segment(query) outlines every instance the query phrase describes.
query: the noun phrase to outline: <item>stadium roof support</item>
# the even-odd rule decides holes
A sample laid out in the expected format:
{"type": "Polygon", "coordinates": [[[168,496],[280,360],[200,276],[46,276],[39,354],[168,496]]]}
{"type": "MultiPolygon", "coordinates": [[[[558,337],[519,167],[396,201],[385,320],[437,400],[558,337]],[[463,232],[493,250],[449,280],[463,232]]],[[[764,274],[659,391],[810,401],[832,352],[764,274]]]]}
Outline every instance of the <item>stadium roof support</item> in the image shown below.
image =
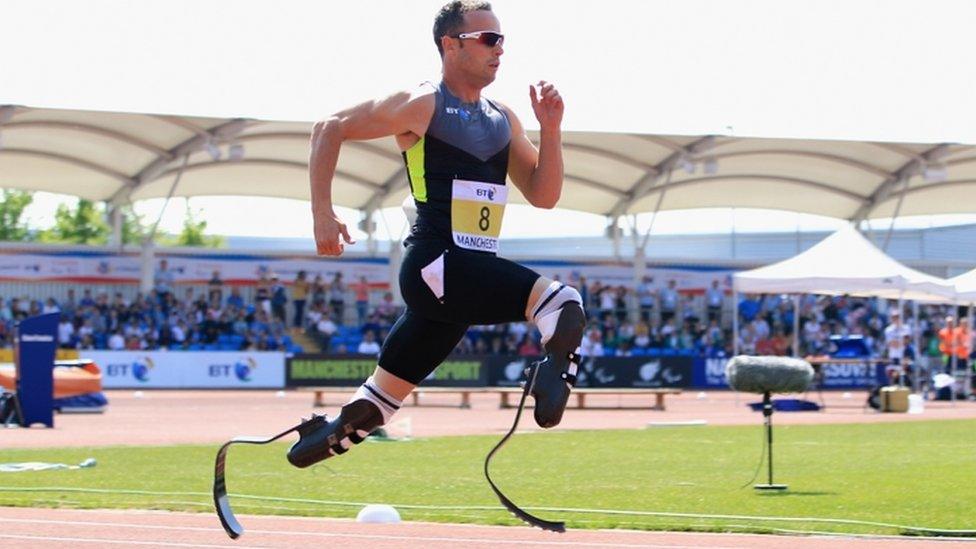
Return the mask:
{"type": "MultiPolygon", "coordinates": [[[[559,207],[607,216],[613,225],[620,216],[647,212],[709,207],[768,208],[822,215],[855,221],[900,215],[974,212],[976,201],[976,146],[941,143],[892,143],[709,136],[669,136],[574,131],[564,133],[565,185],[559,207]]],[[[0,106],[0,186],[68,194],[118,205],[149,198],[165,197],[184,157],[187,163],[176,196],[239,195],[309,199],[307,171],[311,123],[190,117],[0,106]]],[[[333,192],[334,203],[363,211],[369,228],[375,210],[400,205],[408,193],[401,155],[392,139],[344,145],[337,169],[333,192]]],[[[520,193],[512,193],[511,202],[525,203],[520,193]]]]}

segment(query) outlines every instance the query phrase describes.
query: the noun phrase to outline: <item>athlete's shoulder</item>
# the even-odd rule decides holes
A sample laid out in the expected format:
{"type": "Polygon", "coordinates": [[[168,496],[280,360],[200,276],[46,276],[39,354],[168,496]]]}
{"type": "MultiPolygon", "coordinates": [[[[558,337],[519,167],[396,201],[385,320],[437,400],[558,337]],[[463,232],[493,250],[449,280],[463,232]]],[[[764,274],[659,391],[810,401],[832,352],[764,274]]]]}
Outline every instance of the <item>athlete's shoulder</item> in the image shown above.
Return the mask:
{"type": "Polygon", "coordinates": [[[421,83],[420,85],[401,91],[402,105],[401,109],[409,114],[410,118],[420,122],[426,123],[433,115],[436,105],[436,88],[426,83],[421,83]]]}
{"type": "Polygon", "coordinates": [[[408,97],[407,102],[413,105],[423,106],[428,105],[433,109],[438,91],[437,87],[428,80],[403,92],[408,97]]]}
{"type": "Polygon", "coordinates": [[[488,101],[503,113],[511,126],[513,135],[518,135],[525,132],[520,120],[515,113],[514,110],[504,103],[498,100],[492,99],[488,99],[488,101]]]}

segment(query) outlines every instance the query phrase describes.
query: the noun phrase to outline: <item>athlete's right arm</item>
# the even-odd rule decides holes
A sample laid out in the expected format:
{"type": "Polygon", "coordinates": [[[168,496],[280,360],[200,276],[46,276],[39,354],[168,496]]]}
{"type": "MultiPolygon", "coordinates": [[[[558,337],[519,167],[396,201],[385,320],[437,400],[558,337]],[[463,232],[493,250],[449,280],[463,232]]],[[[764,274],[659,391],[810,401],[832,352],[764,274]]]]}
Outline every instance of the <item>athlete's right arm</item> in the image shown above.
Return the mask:
{"type": "Polygon", "coordinates": [[[341,145],[345,140],[366,140],[389,136],[412,134],[423,136],[434,111],[434,98],[432,90],[419,89],[414,92],[400,92],[381,100],[368,101],[351,108],[336,113],[327,119],[316,123],[312,133],[309,165],[312,208],[317,254],[336,256],[343,252],[345,244],[355,243],[349,235],[347,227],[337,216],[333,208],[332,197],[332,184],[341,145]]]}

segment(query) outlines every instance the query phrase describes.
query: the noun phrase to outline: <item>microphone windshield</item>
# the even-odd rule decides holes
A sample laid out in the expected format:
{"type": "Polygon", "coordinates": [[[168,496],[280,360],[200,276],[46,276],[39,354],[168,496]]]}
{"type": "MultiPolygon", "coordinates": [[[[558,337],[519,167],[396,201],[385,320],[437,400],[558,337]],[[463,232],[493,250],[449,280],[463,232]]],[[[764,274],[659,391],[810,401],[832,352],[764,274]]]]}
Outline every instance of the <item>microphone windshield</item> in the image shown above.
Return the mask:
{"type": "Polygon", "coordinates": [[[812,380],[814,374],[812,366],[804,360],[795,358],[774,356],[753,356],[739,355],[729,360],[726,367],[726,373],[729,386],[738,391],[763,394],[767,392],[772,393],[798,393],[805,392],[812,380]]]}

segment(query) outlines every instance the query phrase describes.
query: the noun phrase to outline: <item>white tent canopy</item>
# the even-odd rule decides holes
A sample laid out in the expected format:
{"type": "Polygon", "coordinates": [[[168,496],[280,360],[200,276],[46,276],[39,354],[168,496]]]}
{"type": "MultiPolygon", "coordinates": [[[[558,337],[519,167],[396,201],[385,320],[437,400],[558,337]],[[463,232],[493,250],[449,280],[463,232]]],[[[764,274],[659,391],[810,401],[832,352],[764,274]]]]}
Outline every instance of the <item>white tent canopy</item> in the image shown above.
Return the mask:
{"type": "Polygon", "coordinates": [[[948,280],[956,287],[958,299],[962,303],[976,303],[976,269],[974,269],[948,280]]]}
{"type": "Polygon", "coordinates": [[[810,294],[872,296],[887,298],[942,302],[952,302],[955,297],[955,289],[951,283],[905,266],[886,255],[852,227],[848,225],[799,255],[775,264],[734,275],[733,286],[738,293],[806,293],[810,294]]]}

